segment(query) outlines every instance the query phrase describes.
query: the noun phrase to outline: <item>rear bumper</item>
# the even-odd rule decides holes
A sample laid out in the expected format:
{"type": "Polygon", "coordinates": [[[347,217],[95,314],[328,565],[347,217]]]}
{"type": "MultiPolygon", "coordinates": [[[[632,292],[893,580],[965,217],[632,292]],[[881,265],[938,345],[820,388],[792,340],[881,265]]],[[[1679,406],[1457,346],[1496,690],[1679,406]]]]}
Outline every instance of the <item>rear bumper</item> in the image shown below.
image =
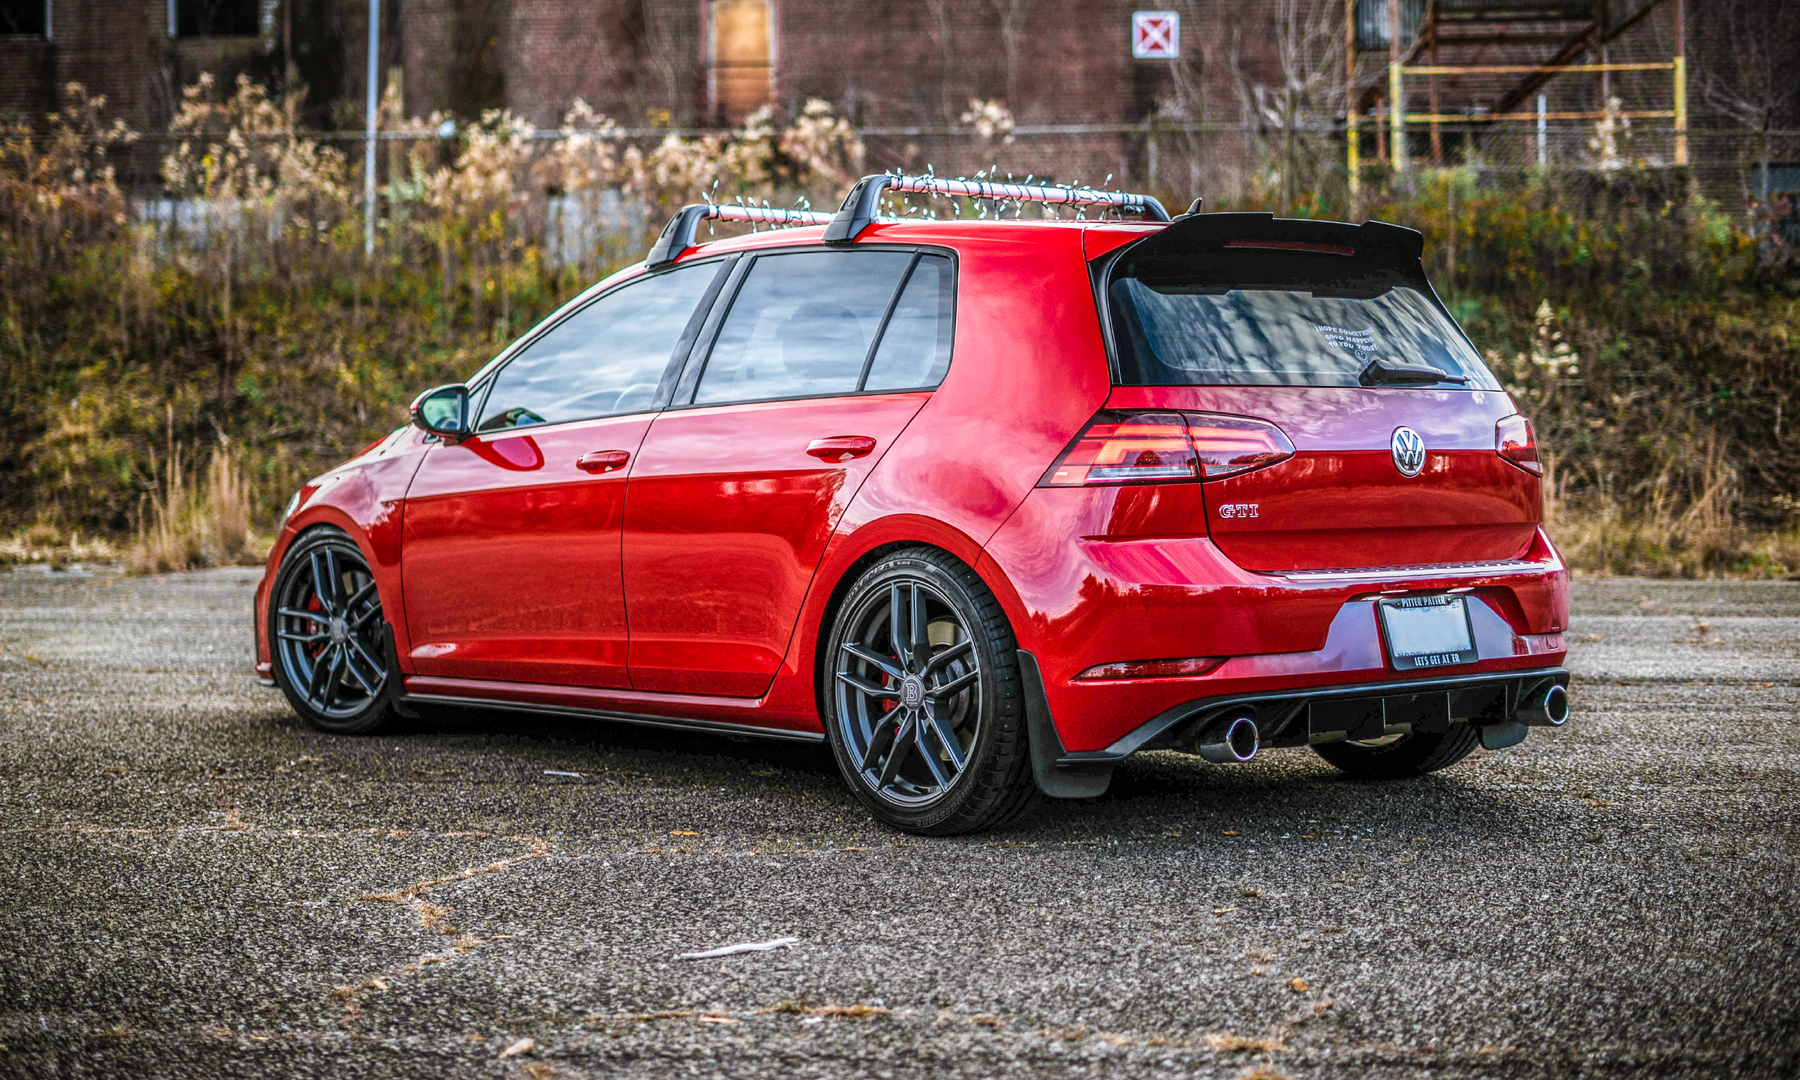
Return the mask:
{"type": "Polygon", "coordinates": [[[1205,536],[1098,540],[1071,522],[1046,520],[1030,501],[988,546],[981,566],[1009,609],[1021,648],[1033,653],[1042,673],[1045,704],[1062,745],[1074,752],[1103,752],[1152,719],[1194,701],[1395,681],[1410,677],[1388,662],[1377,621],[1376,601],[1385,594],[1456,591],[1467,596],[1478,656],[1473,663],[1417,674],[1444,677],[1491,676],[1559,666],[1565,658],[1569,576],[1559,555],[1541,532],[1522,557],[1502,562],[1275,573],[1250,572],[1232,563],[1205,536]],[[1084,679],[1077,676],[1098,664],[1205,657],[1223,661],[1206,675],[1174,678],[1084,679]],[[1064,538],[1053,543],[1043,537],[1060,532],[1064,538]]]}
{"type": "Polygon", "coordinates": [[[1220,720],[1243,716],[1256,721],[1264,745],[1282,747],[1352,739],[1374,739],[1389,735],[1444,733],[1456,722],[1488,727],[1513,723],[1522,703],[1552,684],[1567,687],[1570,673],[1562,667],[1542,667],[1498,673],[1480,673],[1212,696],[1189,701],[1165,711],[1100,751],[1064,753],[1056,762],[1063,767],[1116,762],[1141,750],[1177,748],[1190,744],[1201,731],[1220,720]]]}

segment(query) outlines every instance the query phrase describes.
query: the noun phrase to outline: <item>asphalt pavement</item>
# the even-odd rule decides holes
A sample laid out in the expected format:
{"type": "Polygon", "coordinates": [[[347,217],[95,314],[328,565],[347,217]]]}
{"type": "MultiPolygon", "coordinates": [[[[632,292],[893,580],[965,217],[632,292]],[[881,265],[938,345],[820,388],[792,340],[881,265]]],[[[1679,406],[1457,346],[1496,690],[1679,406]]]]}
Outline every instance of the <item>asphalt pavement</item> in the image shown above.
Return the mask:
{"type": "Polygon", "coordinates": [[[905,837],[872,823],[838,779],[825,750],[496,713],[447,714],[374,739],[313,734],[249,674],[251,570],[134,578],[107,572],[14,570],[0,586],[0,1076],[756,1077],[1091,1076],[1796,1076],[1800,1062],[1800,583],[1586,581],[1575,585],[1572,723],[1414,782],[1349,782],[1305,749],[1271,752],[1239,767],[1165,753],[1132,759],[1100,800],[1051,804],[995,833],[947,840],[905,837]],[[786,946],[718,959],[678,959],[719,945],[790,939],[786,946]]]}

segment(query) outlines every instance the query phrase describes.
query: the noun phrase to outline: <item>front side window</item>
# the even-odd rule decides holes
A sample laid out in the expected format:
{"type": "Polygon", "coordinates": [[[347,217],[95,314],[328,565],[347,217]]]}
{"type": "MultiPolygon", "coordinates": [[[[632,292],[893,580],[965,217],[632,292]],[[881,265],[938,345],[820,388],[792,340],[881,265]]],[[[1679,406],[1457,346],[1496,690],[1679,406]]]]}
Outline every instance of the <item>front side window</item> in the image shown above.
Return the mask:
{"type": "Polygon", "coordinates": [[[501,368],[483,405],[478,432],[647,411],[656,407],[658,389],[688,322],[719,271],[719,263],[700,263],[636,281],[599,297],[534,340],[501,368]]]}
{"type": "Polygon", "coordinates": [[[746,276],[719,331],[699,383],[695,404],[708,404],[856,393],[869,352],[896,291],[915,258],[910,251],[834,251],[767,255],[757,259],[746,276]]]}

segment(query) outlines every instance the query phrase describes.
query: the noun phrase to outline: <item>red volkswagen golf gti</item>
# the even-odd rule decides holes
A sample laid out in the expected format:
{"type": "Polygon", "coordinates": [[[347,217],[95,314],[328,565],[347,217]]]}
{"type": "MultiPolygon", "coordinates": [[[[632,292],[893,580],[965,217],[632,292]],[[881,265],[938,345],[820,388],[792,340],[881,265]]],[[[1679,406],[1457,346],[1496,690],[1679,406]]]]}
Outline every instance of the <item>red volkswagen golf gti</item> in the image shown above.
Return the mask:
{"type": "Polygon", "coordinates": [[[953,834],[1001,823],[1034,798],[1099,795],[1119,761],[1143,749],[1176,749],[1222,763],[1248,761],[1263,747],[1305,747],[1357,777],[1413,777],[1566,721],[1567,570],[1543,529],[1541,470],[1532,430],[1426,282],[1415,231],[1232,213],[1168,216],[1147,196],[878,175],[861,181],[836,215],[693,206],[672,220],[648,259],[595,285],[499,355],[466,383],[422,393],[407,425],[296,494],[257,595],[258,666],[306,721],[327,732],[371,732],[420,705],[447,703],[828,743],[848,785],[876,818],[912,833],[953,834]],[[894,220],[877,216],[882,196],[893,190],[1115,205],[1145,220],[894,220]],[[694,246],[702,217],[814,222],[694,246]]]}

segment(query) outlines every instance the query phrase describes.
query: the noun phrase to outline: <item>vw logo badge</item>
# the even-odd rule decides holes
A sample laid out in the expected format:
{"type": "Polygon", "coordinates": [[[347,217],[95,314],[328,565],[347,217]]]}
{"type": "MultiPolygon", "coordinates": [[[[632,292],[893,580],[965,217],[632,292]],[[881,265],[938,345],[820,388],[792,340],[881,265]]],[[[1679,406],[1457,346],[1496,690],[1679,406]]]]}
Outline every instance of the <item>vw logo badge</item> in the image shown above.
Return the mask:
{"type": "Polygon", "coordinates": [[[1416,477],[1424,467],[1426,455],[1424,443],[1421,437],[1412,429],[1402,426],[1394,431],[1391,438],[1391,452],[1396,469],[1405,477],[1416,477]]]}

